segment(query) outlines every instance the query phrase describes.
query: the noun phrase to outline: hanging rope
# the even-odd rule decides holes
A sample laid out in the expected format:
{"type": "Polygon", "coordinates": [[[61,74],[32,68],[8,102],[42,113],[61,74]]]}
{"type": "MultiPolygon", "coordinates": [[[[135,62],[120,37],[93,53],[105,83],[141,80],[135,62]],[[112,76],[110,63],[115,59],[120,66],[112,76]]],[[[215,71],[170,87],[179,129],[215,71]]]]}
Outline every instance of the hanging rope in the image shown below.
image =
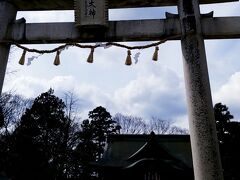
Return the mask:
{"type": "Polygon", "coordinates": [[[41,54],[45,54],[56,53],[57,55],[54,63],[55,65],[59,65],[60,63],[59,56],[61,51],[62,51],[68,48],[69,47],[76,47],[86,49],[86,48],[91,49],[91,51],[87,61],[90,63],[94,62],[93,61],[93,57],[94,49],[101,47],[107,48],[113,46],[128,49],[128,57],[127,61],[129,61],[124,64],[129,65],[133,64],[129,62],[132,60],[130,58],[131,53],[130,50],[134,50],[139,49],[139,50],[155,47],[155,51],[153,60],[157,60],[157,52],[159,49],[158,47],[159,45],[164,43],[169,40],[174,39],[181,37],[181,35],[176,35],[174,36],[170,36],[157,42],[145,45],[139,46],[130,46],[118,43],[112,42],[108,42],[104,44],[100,43],[101,44],[91,45],[84,45],[76,43],[67,43],[63,45],[61,45],[53,49],[49,50],[44,50],[32,49],[21,45],[15,42],[11,42],[11,44],[13,44],[17,46],[19,48],[23,49],[23,54],[19,62],[22,66],[24,64],[24,60],[26,52],[29,52],[41,54]]]}

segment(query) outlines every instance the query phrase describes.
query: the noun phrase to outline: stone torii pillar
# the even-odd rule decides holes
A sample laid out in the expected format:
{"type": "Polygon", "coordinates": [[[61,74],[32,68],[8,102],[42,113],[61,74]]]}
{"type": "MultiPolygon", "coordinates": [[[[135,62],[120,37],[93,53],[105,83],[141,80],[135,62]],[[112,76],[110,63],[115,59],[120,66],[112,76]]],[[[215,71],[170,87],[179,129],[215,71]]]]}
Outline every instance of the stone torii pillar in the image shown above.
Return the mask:
{"type": "Polygon", "coordinates": [[[216,127],[213,109],[207,65],[204,41],[201,28],[201,20],[198,0],[179,0],[178,4],[178,8],[182,33],[181,43],[182,47],[185,81],[188,107],[189,125],[193,162],[195,180],[223,180],[223,174],[220,160],[220,156],[216,131],[216,127]]]}
{"type": "MultiPolygon", "coordinates": [[[[9,3],[4,1],[0,1],[0,40],[4,39],[7,33],[9,25],[15,21],[17,11],[16,9],[13,5],[9,3]]],[[[0,44],[0,82],[0,95],[2,92],[2,88],[4,80],[6,69],[7,64],[9,55],[10,47],[12,45],[8,44],[0,44]]]]}

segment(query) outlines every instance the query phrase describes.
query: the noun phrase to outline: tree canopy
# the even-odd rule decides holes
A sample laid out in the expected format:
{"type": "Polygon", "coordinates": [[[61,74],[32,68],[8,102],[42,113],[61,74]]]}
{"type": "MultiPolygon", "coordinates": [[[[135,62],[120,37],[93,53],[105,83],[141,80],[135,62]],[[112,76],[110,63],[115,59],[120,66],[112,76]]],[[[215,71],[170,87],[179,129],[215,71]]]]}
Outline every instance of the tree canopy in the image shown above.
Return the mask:
{"type": "Polygon", "coordinates": [[[240,159],[240,153],[239,155],[240,149],[240,122],[235,121],[231,121],[234,117],[229,111],[227,106],[222,104],[223,103],[216,103],[214,107],[214,111],[216,123],[217,134],[219,142],[221,158],[224,171],[224,176],[225,180],[235,180],[240,179],[240,172],[239,174],[240,167],[239,163],[240,159]]]}
{"type": "MultiPolygon", "coordinates": [[[[15,127],[11,133],[5,133],[0,135],[0,143],[1,147],[0,152],[0,177],[3,176],[9,177],[12,179],[67,179],[72,178],[91,179],[95,177],[94,172],[89,162],[94,162],[102,156],[104,146],[108,135],[113,133],[117,133],[118,127],[116,123],[112,119],[110,114],[105,108],[100,106],[89,112],[89,118],[81,122],[76,122],[77,117],[73,115],[72,110],[74,99],[69,98],[71,100],[67,107],[61,99],[54,95],[54,91],[51,89],[37,97],[33,102],[32,106],[26,110],[18,121],[16,121],[15,127]]],[[[1,125],[4,129],[4,113],[2,113],[1,125]]]]}
{"type": "Polygon", "coordinates": [[[67,162],[67,157],[64,155],[67,150],[67,140],[69,124],[70,121],[65,117],[64,110],[65,106],[62,100],[55,96],[52,89],[50,90],[42,94],[35,99],[31,108],[26,110],[20,121],[18,126],[14,132],[13,135],[15,141],[13,151],[15,151],[21,159],[16,159],[15,164],[12,168],[15,173],[16,178],[24,178],[28,177],[34,179],[51,177],[64,178],[64,166],[67,162]],[[24,163],[24,166],[20,165],[24,163]]]}
{"type": "MultiPolygon", "coordinates": [[[[188,134],[187,130],[175,126],[169,121],[156,117],[147,122],[140,117],[128,116],[117,113],[113,118],[106,108],[99,106],[88,112],[88,118],[81,121],[79,120],[76,103],[79,102],[72,93],[65,94],[65,101],[54,95],[54,91],[50,88],[48,91],[41,94],[33,100],[25,99],[21,96],[9,94],[3,94],[0,101],[0,177],[7,177],[13,179],[78,179],[89,180],[97,178],[97,174],[91,164],[102,157],[107,138],[111,134],[123,133],[134,134],[138,134],[149,133],[153,131],[157,134],[188,134]]],[[[217,134],[219,139],[221,154],[224,170],[224,175],[226,180],[240,179],[239,175],[240,147],[240,122],[233,121],[233,117],[225,104],[217,103],[214,108],[216,122],[217,134]]]]}

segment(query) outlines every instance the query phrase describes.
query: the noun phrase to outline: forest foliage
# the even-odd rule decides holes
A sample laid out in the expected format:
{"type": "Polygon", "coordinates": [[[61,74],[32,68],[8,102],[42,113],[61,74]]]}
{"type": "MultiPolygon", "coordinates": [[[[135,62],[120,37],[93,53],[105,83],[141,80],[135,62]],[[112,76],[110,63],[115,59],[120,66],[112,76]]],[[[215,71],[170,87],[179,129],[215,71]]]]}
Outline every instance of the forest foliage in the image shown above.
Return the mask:
{"type": "MultiPolygon", "coordinates": [[[[90,164],[100,159],[104,152],[104,148],[108,135],[113,134],[148,134],[153,131],[157,134],[187,134],[188,130],[174,126],[172,122],[156,117],[152,117],[148,122],[140,117],[129,116],[118,113],[113,117],[104,107],[99,106],[88,112],[88,119],[81,120],[78,116],[77,99],[72,92],[67,92],[62,99],[54,95],[53,88],[33,99],[26,99],[18,95],[14,95],[11,93],[4,93],[0,99],[0,179],[4,178],[15,179],[82,179],[84,180],[97,179],[97,174],[90,164]]],[[[239,146],[239,131],[240,124],[229,121],[234,118],[230,113],[225,105],[220,104],[216,104],[214,108],[215,112],[217,129],[221,149],[222,161],[226,164],[233,159],[229,159],[231,153],[237,153],[239,146]]],[[[234,173],[234,170],[228,169],[229,165],[225,165],[226,175],[234,173]]]]}

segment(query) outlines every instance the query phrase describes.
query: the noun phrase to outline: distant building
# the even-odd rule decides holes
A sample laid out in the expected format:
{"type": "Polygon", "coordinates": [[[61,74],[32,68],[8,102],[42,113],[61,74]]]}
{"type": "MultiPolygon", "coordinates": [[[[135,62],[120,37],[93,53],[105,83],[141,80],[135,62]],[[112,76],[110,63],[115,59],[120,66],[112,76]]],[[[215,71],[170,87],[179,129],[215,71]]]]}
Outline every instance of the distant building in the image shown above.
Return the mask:
{"type": "Polygon", "coordinates": [[[109,136],[105,152],[101,160],[93,164],[99,173],[100,179],[105,180],[177,180],[175,179],[184,180],[193,180],[193,169],[191,152],[190,141],[190,137],[187,135],[156,135],[152,132],[151,135],[113,135],[109,136]]]}

